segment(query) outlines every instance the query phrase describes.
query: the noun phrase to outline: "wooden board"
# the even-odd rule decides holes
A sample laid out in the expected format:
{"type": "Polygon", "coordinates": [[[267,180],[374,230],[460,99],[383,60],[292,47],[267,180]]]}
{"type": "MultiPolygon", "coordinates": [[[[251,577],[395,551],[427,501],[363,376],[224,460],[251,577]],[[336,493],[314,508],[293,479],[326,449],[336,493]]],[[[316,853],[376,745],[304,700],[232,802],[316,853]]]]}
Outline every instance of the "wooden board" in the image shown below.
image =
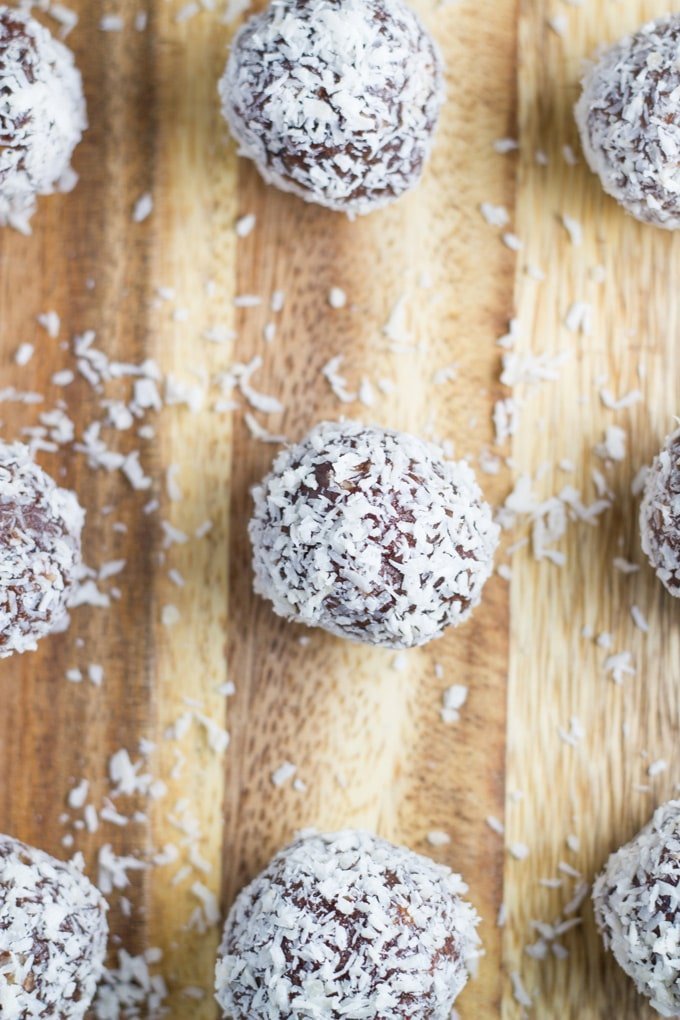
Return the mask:
{"type": "MultiPolygon", "coordinates": [[[[571,352],[558,380],[524,393],[526,404],[513,451],[517,472],[535,475],[540,464],[548,464],[538,488],[543,496],[553,495],[570,483],[582,491],[586,504],[595,499],[591,468],[603,469],[615,504],[596,526],[572,525],[560,546],[568,560],[561,569],[519,553],[512,568],[507,790],[522,792],[522,800],[508,799],[508,839],[526,841],[532,856],[521,863],[508,858],[505,871],[505,899],[511,923],[503,939],[506,970],[519,970],[534,1004],[534,1015],[589,1020],[613,1015],[622,1020],[654,1016],[601,947],[588,902],[583,909],[584,926],[564,936],[567,961],[532,962],[522,950],[538,938],[530,920],[554,922],[571,896],[575,882],[557,870],[563,860],[592,880],[612,850],[633,836],[657,805],[676,793],[680,774],[678,743],[680,675],[678,607],[657,582],[640,552],[637,522],[639,500],[630,493],[637,470],[652,461],[680,406],[678,343],[680,335],[680,238],[636,224],[605,196],[581,157],[572,114],[584,55],[652,18],[679,7],[677,3],[651,2],[618,4],[594,0],[574,11],[545,2],[525,5],[520,22],[519,120],[521,148],[516,226],[524,245],[518,261],[517,291],[522,351],[571,352]],[[627,453],[623,462],[606,468],[592,450],[612,423],[627,431],[627,453]],[[574,300],[591,305],[592,335],[573,336],[561,325],[574,300]],[[637,672],[618,687],[602,668],[607,655],[629,649],[637,672]],[[616,398],[639,388],[644,399],[628,410],[608,411],[597,394],[605,385],[616,398]],[[574,248],[558,218],[566,213],[583,225],[583,245],[574,248]],[[585,734],[574,749],[558,737],[558,727],[567,732],[575,715],[585,734]],[[613,635],[610,652],[580,635],[582,627],[613,635]],[[640,572],[625,576],[612,566],[616,556],[640,565],[640,572]],[[636,604],[650,623],[648,635],[636,628],[629,613],[636,604]],[[556,13],[566,14],[566,33],[560,38],[547,24],[556,13]],[[538,879],[557,876],[566,880],[559,890],[541,887],[538,879]],[[545,281],[538,284],[523,271],[532,264],[546,272],[545,281]],[[563,157],[563,146],[571,145],[580,162],[572,168],[563,157]],[[650,779],[647,769],[656,761],[667,761],[668,769],[650,779]],[[570,852],[565,841],[570,832],[580,838],[580,852],[570,852]],[[562,457],[574,461],[573,474],[556,468],[562,457]],[[548,154],[548,167],[535,162],[537,149],[548,154]]],[[[522,1015],[507,990],[503,1017],[522,1015]]]]}
{"type": "Polygon", "coordinates": [[[150,1],[148,28],[136,31],[137,0],[119,0],[123,32],[101,32],[102,6],[79,2],[80,22],[69,38],[85,77],[92,126],[75,157],[81,181],[74,194],[42,201],[31,238],[0,234],[0,339],[4,386],[43,393],[44,404],[2,403],[3,436],[14,438],[64,398],[78,443],[106,399],[129,398],[130,380],[110,380],[98,393],[80,376],[63,391],[51,381],[54,372],[75,366],[70,339],[90,328],[110,360],[140,364],[147,358],[195,392],[195,409],[170,405],[139,420],[155,434],[104,431],[112,450],[138,450],[152,488],[135,493],[118,472],[94,471],[69,443],[39,460],[77,490],[89,513],[85,557],[93,567],[124,558],[123,573],[98,584],[112,596],[109,609],[79,607],[68,634],[46,640],[38,653],[1,663],[0,828],[60,855],[82,849],[92,875],[102,845],[147,862],[168,843],[179,847],[179,860],[130,873],[128,918],[112,895],[115,944],[135,954],[159,946],[170,1017],[216,1018],[211,992],[218,929],[196,930],[197,880],[227,908],[240,888],[299,827],[365,826],[444,861],[463,873],[480,914],[486,955],[458,1006],[462,1019],[521,1016],[508,975],[519,972],[540,1017],[646,1016],[624,977],[604,958],[586,903],[583,926],[562,938],[570,959],[532,962],[523,949],[537,938],[530,920],[554,921],[573,892],[574,878],[554,890],[538,884],[566,861],[589,880],[613,847],[630,836],[678,781],[678,635],[672,607],[647,568],[626,577],[612,570],[615,555],[640,563],[630,479],[658,446],[678,406],[679,240],[635,225],[604,197],[584,165],[565,162],[562,146],[578,147],[570,112],[584,54],[669,5],[592,0],[580,7],[497,0],[488,19],[474,2],[416,4],[442,46],[449,70],[449,98],[424,186],[391,209],[354,223],[265,188],[251,166],[237,159],[219,114],[215,90],[234,23],[224,24],[222,4],[184,20],[181,2],[150,1]],[[617,499],[598,527],[574,524],[558,547],[568,555],[562,569],[517,551],[510,585],[496,576],[471,624],[426,649],[397,657],[284,625],[252,594],[248,544],[249,488],[266,470],[277,447],[254,440],[244,422],[244,397],[221,391],[220,377],[257,356],[263,359],[252,385],[283,401],[283,414],[255,417],[271,431],[297,440],[316,420],[347,414],[444,440],[476,463],[485,452],[513,456],[497,475],[479,473],[488,498],[500,505],[519,475],[541,473],[542,496],[573,484],[592,500],[591,467],[603,470],[617,499]],[[495,401],[510,394],[499,383],[501,351],[495,344],[513,313],[513,296],[520,324],[519,351],[572,352],[557,381],[516,393],[524,405],[512,447],[494,448],[491,416],[495,401]],[[153,742],[140,771],[167,783],[165,797],[116,797],[118,811],[144,814],[124,827],[103,820],[93,834],[75,827],[83,812],[66,806],[69,791],[86,777],[97,809],[109,794],[108,760],[123,747],[138,761],[140,740],[153,742]],[[631,650],[637,671],[620,689],[602,672],[605,651],[579,635],[584,625],[613,634],[613,651],[631,650]],[[368,379],[376,402],[339,404],[321,371],[338,354],[351,391],[368,379]],[[507,206],[523,248],[516,257],[478,213],[482,201],[507,206]],[[611,470],[591,453],[611,422],[628,430],[628,456],[611,470]],[[446,726],[439,717],[442,694],[454,682],[470,686],[460,723],[446,726]],[[640,387],[646,399],[629,411],[608,412],[597,397],[604,373],[615,396],[640,387]],[[571,301],[592,306],[593,333],[576,337],[561,326],[571,301]],[[516,861],[484,819],[503,816],[507,791],[507,842],[526,842],[530,858],[516,861]],[[68,683],[66,672],[101,663],[104,684],[68,683]],[[288,760],[305,788],[274,786],[271,774],[288,760]],[[50,308],[62,317],[59,339],[49,339],[35,319],[50,308]],[[584,225],[584,243],[573,248],[558,216],[567,213],[584,225]],[[133,223],[132,206],[147,191],[155,202],[148,221],[133,223]],[[574,748],[558,737],[576,715],[586,733],[574,748]],[[37,352],[23,369],[12,362],[17,345],[29,340],[37,352]],[[497,154],[492,142],[518,133],[520,153],[497,154]],[[233,224],[249,213],[257,216],[254,232],[238,240],[233,224]],[[635,629],[629,615],[633,603],[648,616],[650,634],[635,629]],[[329,308],[331,286],[347,292],[346,308],[329,308]],[[426,839],[433,830],[449,833],[451,843],[434,849],[426,839]],[[203,336],[233,328],[236,340],[215,344],[203,336]],[[567,19],[563,38],[547,26],[557,12],[567,19]],[[645,769],[662,758],[669,769],[650,781],[645,769]],[[224,755],[214,749],[226,724],[232,740],[224,755]],[[261,297],[258,307],[235,307],[242,294],[261,297]],[[275,290],[286,292],[282,312],[269,308],[275,290]],[[580,852],[565,847],[567,833],[580,836],[580,852]],[[437,372],[454,364],[453,378],[435,383],[437,372]],[[541,283],[525,274],[529,264],[542,267],[541,283]],[[574,461],[574,472],[555,470],[563,457],[574,461]],[[605,282],[593,282],[591,269],[603,265],[605,282]],[[508,919],[503,930],[495,924],[502,903],[508,919]],[[535,162],[536,149],[546,150],[548,167],[535,162]]]}

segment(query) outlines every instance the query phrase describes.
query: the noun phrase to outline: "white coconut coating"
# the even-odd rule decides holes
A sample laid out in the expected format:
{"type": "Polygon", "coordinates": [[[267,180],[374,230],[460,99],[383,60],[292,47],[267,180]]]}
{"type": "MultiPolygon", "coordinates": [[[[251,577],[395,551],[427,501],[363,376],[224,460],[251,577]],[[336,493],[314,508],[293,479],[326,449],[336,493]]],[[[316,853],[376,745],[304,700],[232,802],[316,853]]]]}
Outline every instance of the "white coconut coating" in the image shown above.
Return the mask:
{"type": "Polygon", "coordinates": [[[671,801],[657,809],[651,821],[633,840],[611,855],[603,872],[594,883],[593,897],[596,919],[606,947],[610,949],[620,966],[634,981],[638,990],[663,1017],[680,1017],[680,801],[671,801]]]}
{"type": "Polygon", "coordinates": [[[34,462],[28,448],[21,443],[7,444],[0,442],[0,657],[35,649],[37,641],[47,634],[64,629],[68,622],[67,601],[81,563],[81,535],[85,514],[73,493],[58,487],[49,475],[34,462]]]}
{"type": "Polygon", "coordinates": [[[646,24],[636,34],[626,37],[605,51],[589,69],[583,81],[583,90],[575,111],[584,151],[591,169],[598,174],[605,190],[639,220],[669,229],[680,228],[680,14],[675,13],[646,24]]]}
{"type": "Polygon", "coordinates": [[[256,591],[271,601],[276,614],[357,641],[398,649],[421,645],[441,635],[446,627],[463,623],[480,600],[482,589],[491,572],[499,531],[466,462],[446,462],[436,447],[408,434],[350,422],[317,424],[302,442],[283,451],[276,459],[271,472],[254,491],[255,512],[250,524],[256,591]]]}
{"type": "Polygon", "coordinates": [[[75,65],[72,52],[31,16],[16,9],[0,5],[0,225],[8,224],[29,233],[29,221],[36,208],[36,196],[69,190],[76,181],[70,166],[71,156],[87,125],[86,111],[81,76],[75,65]]]}
{"type": "Polygon", "coordinates": [[[52,1018],[56,1020],[81,1020],[91,1003],[103,966],[108,932],[105,901],[75,863],[61,862],[8,836],[0,836],[0,1015],[3,1020],[28,1020],[32,1018],[52,1018]]]}
{"type": "Polygon", "coordinates": [[[665,440],[664,447],[654,460],[646,479],[644,494],[640,512],[640,527],[642,548],[663,584],[672,595],[680,598],[680,428],[665,440]]]}
{"type": "Polygon", "coordinates": [[[228,917],[216,970],[217,1001],[231,1020],[274,1020],[312,1018],[319,1020],[398,1020],[450,1020],[452,1005],[468,978],[468,964],[478,953],[477,916],[473,908],[460,897],[468,890],[458,875],[424,857],[363,832],[347,831],[328,835],[304,834],[280,853],[238,897],[228,917]]]}
{"type": "Polygon", "coordinates": [[[442,65],[436,46],[416,15],[400,0],[276,0],[263,12],[252,17],[237,35],[219,89],[225,116],[242,154],[254,160],[265,181],[305,199],[351,215],[366,213],[386,205],[417,184],[429,152],[443,97],[442,65]]]}

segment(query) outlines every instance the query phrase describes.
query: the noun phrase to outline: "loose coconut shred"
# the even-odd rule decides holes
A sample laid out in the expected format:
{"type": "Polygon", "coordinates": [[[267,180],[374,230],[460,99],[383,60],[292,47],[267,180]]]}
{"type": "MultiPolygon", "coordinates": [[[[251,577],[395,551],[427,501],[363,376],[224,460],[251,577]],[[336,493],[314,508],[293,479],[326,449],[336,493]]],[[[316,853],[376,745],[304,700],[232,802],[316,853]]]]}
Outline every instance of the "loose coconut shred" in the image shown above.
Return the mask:
{"type": "Polygon", "coordinates": [[[663,1017],[680,1016],[680,801],[672,801],[658,808],[651,821],[633,840],[611,855],[603,872],[595,882],[593,896],[596,917],[606,947],[610,949],[620,966],[634,981],[638,990],[663,1017]]]}
{"type": "Polygon", "coordinates": [[[36,196],[71,190],[77,178],[70,167],[71,156],[87,125],[85,104],[80,73],[75,67],[72,53],[35,19],[18,10],[0,6],[0,225],[11,225],[24,232],[30,232],[29,221],[35,210],[36,196]]]}
{"type": "Polygon", "coordinates": [[[255,511],[250,526],[256,591],[271,601],[276,614],[357,641],[398,649],[421,645],[441,635],[446,627],[463,622],[480,600],[482,589],[492,570],[499,530],[466,462],[445,462],[437,448],[407,434],[350,422],[318,424],[300,444],[282,452],[275,460],[271,474],[254,491],[255,511]]]}
{"type": "Polygon", "coordinates": [[[217,999],[231,1020],[279,1020],[289,1018],[376,1020],[449,1020],[453,1002],[467,981],[469,963],[477,954],[477,914],[460,896],[468,890],[458,875],[424,857],[363,832],[347,831],[330,835],[304,835],[276,856],[263,873],[240,894],[228,916],[216,971],[217,999]]]}
{"type": "Polygon", "coordinates": [[[220,87],[223,111],[243,154],[254,160],[266,181],[303,198],[349,214],[364,214],[387,204],[417,184],[429,152],[443,97],[442,65],[436,46],[415,14],[399,0],[278,0],[263,13],[253,16],[238,33],[220,87]]]}
{"type": "Polygon", "coordinates": [[[664,447],[655,459],[646,477],[644,495],[640,513],[641,542],[643,550],[648,557],[658,576],[670,594],[680,598],[680,428],[666,439],[664,447]]]}
{"type": "Polygon", "coordinates": [[[73,493],[59,487],[33,460],[27,447],[19,443],[8,445],[0,442],[0,658],[35,649],[37,640],[52,632],[63,630],[68,623],[67,600],[81,562],[80,539],[85,515],[73,493]]]}
{"type": "Polygon", "coordinates": [[[106,904],[100,894],[74,863],[61,862],[8,836],[0,836],[0,1016],[5,1020],[28,1020],[32,1018],[54,1018],[58,1020],[81,1020],[93,999],[98,980],[102,973],[107,939],[106,904]]]}
{"type": "Polygon", "coordinates": [[[604,52],[597,63],[589,69],[583,82],[583,92],[575,110],[585,155],[592,170],[599,175],[604,189],[638,219],[668,229],[680,229],[680,14],[671,14],[645,25],[634,35],[626,37],[604,52]]]}

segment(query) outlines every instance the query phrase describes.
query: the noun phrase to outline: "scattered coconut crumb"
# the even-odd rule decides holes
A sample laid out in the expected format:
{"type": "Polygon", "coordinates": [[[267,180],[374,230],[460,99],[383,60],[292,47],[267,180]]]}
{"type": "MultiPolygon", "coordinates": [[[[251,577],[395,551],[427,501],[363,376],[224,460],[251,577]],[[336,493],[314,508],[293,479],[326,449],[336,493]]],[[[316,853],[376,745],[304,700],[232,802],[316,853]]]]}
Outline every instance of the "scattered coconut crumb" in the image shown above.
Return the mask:
{"type": "Polygon", "coordinates": [[[79,810],[83,808],[87,800],[90,786],[88,780],[82,779],[79,784],[72,788],[68,795],[67,802],[69,807],[75,810],[79,810]]]}
{"type": "Polygon", "coordinates": [[[576,301],[570,305],[565,316],[564,323],[565,328],[570,332],[575,334],[580,333],[584,335],[591,335],[592,331],[592,309],[590,303],[583,301],[576,301]]]}
{"type": "Polygon", "coordinates": [[[331,308],[336,309],[341,309],[345,307],[347,303],[347,297],[345,291],[338,287],[332,287],[329,292],[328,297],[328,302],[331,308]]]}
{"type": "Polygon", "coordinates": [[[257,421],[250,411],[244,414],[244,421],[251,435],[256,439],[262,442],[274,444],[286,443],[286,436],[269,432],[266,428],[257,421]]]}
{"type": "Polygon", "coordinates": [[[525,1008],[530,1008],[532,1005],[532,1000],[526,991],[520,975],[517,971],[511,971],[510,976],[513,993],[515,999],[519,1005],[525,1008]]]}
{"type": "Polygon", "coordinates": [[[95,687],[101,687],[104,679],[104,669],[100,664],[92,663],[87,666],[88,679],[95,687]]]}
{"type": "Polygon", "coordinates": [[[562,741],[573,747],[578,745],[585,735],[585,731],[578,717],[572,716],[569,722],[569,729],[567,730],[558,727],[558,733],[562,741]]]}
{"type": "Polygon", "coordinates": [[[178,24],[184,24],[200,13],[201,8],[197,0],[192,0],[182,6],[175,14],[175,22],[178,24]]]}
{"type": "Polygon", "coordinates": [[[452,724],[458,722],[460,718],[460,710],[465,704],[467,700],[469,691],[467,686],[457,684],[451,686],[444,691],[442,697],[442,707],[440,711],[440,715],[443,722],[447,724],[452,724]]]}
{"type": "Polygon", "coordinates": [[[235,231],[238,238],[243,239],[249,236],[255,228],[257,220],[255,214],[248,214],[239,218],[236,222],[235,227],[235,231]]]}
{"type": "Polygon", "coordinates": [[[618,410],[628,408],[643,400],[643,395],[641,391],[637,389],[632,390],[616,399],[607,388],[603,388],[599,390],[600,399],[605,407],[612,410],[618,410]]]}
{"type": "Polygon", "coordinates": [[[515,252],[521,251],[523,247],[523,244],[519,237],[513,232],[506,232],[501,235],[501,240],[506,247],[515,252]]]}
{"type": "Polygon", "coordinates": [[[17,365],[24,366],[30,361],[34,353],[35,349],[33,344],[27,342],[20,344],[15,353],[14,360],[17,365]]]}
{"type": "Polygon", "coordinates": [[[139,197],[134,206],[132,216],[133,222],[137,223],[141,223],[147,219],[151,214],[154,206],[153,197],[150,192],[146,192],[139,197]]]}
{"type": "Polygon", "coordinates": [[[505,206],[499,205],[495,205],[485,202],[480,205],[480,211],[484,219],[489,225],[499,228],[507,226],[510,221],[510,216],[505,206]]]}
{"type": "Polygon", "coordinates": [[[505,832],[505,827],[502,821],[492,815],[486,817],[485,821],[489,828],[498,835],[503,836],[505,832]]]}
{"type": "Polygon", "coordinates": [[[328,383],[337,399],[344,403],[353,403],[357,398],[358,394],[348,390],[346,380],[340,373],[340,369],[344,359],[342,355],[337,355],[325,364],[322,369],[322,374],[328,383]]]}
{"type": "Polygon", "coordinates": [[[442,847],[450,844],[451,838],[449,834],[445,832],[437,830],[432,830],[427,835],[427,840],[430,845],[434,847],[442,847]]]}
{"type": "Polygon", "coordinates": [[[623,461],[626,456],[627,433],[620,427],[615,425],[611,425],[606,428],[605,436],[602,442],[594,447],[594,453],[603,460],[623,461]]]}
{"type": "Polygon", "coordinates": [[[284,761],[271,775],[271,782],[275,787],[280,788],[286,785],[297,773],[297,766],[288,761],[284,761]]]}
{"type": "Polygon", "coordinates": [[[496,153],[505,154],[515,151],[519,148],[519,143],[515,138],[505,137],[494,141],[493,148],[496,153]]]}
{"type": "Polygon", "coordinates": [[[551,30],[562,39],[566,35],[568,24],[567,18],[563,14],[559,14],[547,19],[547,23],[551,30]]]}
{"type": "Polygon", "coordinates": [[[179,609],[175,606],[171,604],[167,604],[162,607],[161,616],[162,625],[168,628],[174,627],[181,620],[181,615],[179,609]]]}
{"type": "Polygon", "coordinates": [[[583,228],[580,222],[567,214],[563,214],[561,218],[565,229],[573,246],[577,247],[582,245],[583,241],[583,228]]]}
{"type": "Polygon", "coordinates": [[[614,567],[619,571],[627,575],[634,573],[639,572],[640,566],[621,557],[616,557],[613,561],[614,567]]]}
{"type": "Polygon", "coordinates": [[[124,22],[121,16],[113,14],[108,14],[101,17],[99,24],[100,30],[107,32],[119,32],[123,30],[124,26],[124,22]]]}
{"type": "Polygon", "coordinates": [[[493,421],[496,445],[503,445],[516,433],[519,421],[519,408],[517,403],[513,398],[509,397],[495,402],[493,413],[493,421]]]}
{"type": "Polygon", "coordinates": [[[603,665],[605,673],[611,674],[613,680],[618,686],[623,683],[626,676],[632,676],[636,674],[636,670],[633,661],[631,651],[625,651],[609,656],[605,661],[603,665]]]}
{"type": "Polygon", "coordinates": [[[641,609],[636,604],[631,607],[631,616],[636,627],[644,633],[649,633],[649,624],[641,609]]]}
{"type": "Polygon", "coordinates": [[[511,351],[503,355],[503,370],[501,376],[501,384],[513,388],[521,384],[536,384],[546,381],[558,381],[561,367],[570,356],[570,351],[564,351],[554,355],[547,353],[537,355],[530,352],[518,353],[511,351]]]}

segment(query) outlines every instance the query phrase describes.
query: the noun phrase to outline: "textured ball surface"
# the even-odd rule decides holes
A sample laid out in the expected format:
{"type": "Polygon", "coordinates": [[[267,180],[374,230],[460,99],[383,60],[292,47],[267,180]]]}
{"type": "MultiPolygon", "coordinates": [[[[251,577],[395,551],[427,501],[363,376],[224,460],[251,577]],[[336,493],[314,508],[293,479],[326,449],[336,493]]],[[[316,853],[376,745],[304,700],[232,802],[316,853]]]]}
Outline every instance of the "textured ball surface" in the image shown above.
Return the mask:
{"type": "Polygon", "coordinates": [[[265,180],[302,198],[350,214],[364,214],[387,204],[417,184],[429,152],[443,96],[442,66],[436,46],[413,11],[400,0],[280,0],[249,20],[237,35],[220,87],[223,111],[243,154],[254,160],[265,180]]]}
{"type": "Polygon", "coordinates": [[[30,16],[16,9],[0,6],[0,225],[9,224],[27,233],[30,229],[28,223],[35,209],[37,196],[70,189],[76,181],[70,166],[71,156],[87,125],[86,112],[81,79],[70,50],[50,34],[48,30],[30,16]]]}
{"type": "Polygon", "coordinates": [[[646,480],[644,495],[640,513],[641,545],[662,583],[673,596],[680,597],[680,428],[666,439],[664,447],[654,460],[646,480]]]}
{"type": "Polygon", "coordinates": [[[0,836],[0,1016],[5,1020],[28,1020],[34,1018],[53,1018],[57,1020],[81,1020],[92,1001],[98,980],[102,972],[107,940],[106,904],[99,893],[74,863],[61,862],[8,836],[0,836]]]}
{"type": "Polygon", "coordinates": [[[366,833],[349,831],[328,835],[303,835],[274,858],[267,868],[239,895],[228,917],[216,971],[217,999],[231,1020],[270,1020],[312,1018],[319,1020],[398,1020],[449,1020],[453,1003],[466,982],[468,962],[477,954],[476,913],[461,897],[467,890],[459,876],[421,856],[366,833]]]}
{"type": "Polygon", "coordinates": [[[499,531],[466,462],[445,462],[437,448],[407,434],[349,422],[318,424],[301,443],[280,453],[269,476],[254,491],[255,511],[250,526],[256,591],[271,601],[276,614],[355,640],[397,649],[421,645],[443,633],[445,627],[463,622],[480,600],[482,589],[491,572],[499,531]]]}
{"type": "Polygon", "coordinates": [[[669,229],[680,229],[680,14],[673,14],[651,22],[605,51],[583,80],[583,91],[575,112],[585,154],[591,169],[598,174],[605,190],[639,220],[669,229]]]}
{"type": "Polygon", "coordinates": [[[81,562],[80,541],[85,515],[73,493],[60,488],[33,460],[27,447],[18,443],[9,445],[0,442],[0,657],[35,649],[38,640],[49,633],[64,629],[68,621],[67,600],[81,562]]]}
{"type": "Polygon", "coordinates": [[[680,1015],[680,801],[671,801],[657,810],[649,824],[629,843],[611,855],[603,872],[594,883],[593,896],[596,919],[606,947],[610,949],[620,966],[634,981],[639,992],[647,997],[662,1016],[673,1017],[680,1015]]]}

